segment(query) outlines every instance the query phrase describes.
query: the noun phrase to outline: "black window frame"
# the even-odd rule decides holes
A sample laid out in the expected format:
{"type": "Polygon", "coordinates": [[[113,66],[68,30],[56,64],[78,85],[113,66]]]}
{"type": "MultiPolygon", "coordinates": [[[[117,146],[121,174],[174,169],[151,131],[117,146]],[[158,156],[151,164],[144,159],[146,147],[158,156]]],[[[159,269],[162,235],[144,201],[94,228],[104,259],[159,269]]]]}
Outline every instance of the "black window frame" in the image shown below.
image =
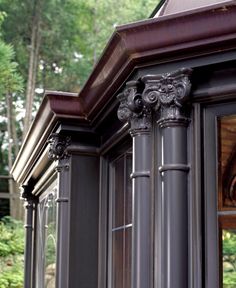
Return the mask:
{"type": "Polygon", "coordinates": [[[202,161],[203,165],[202,167],[203,187],[204,219],[203,228],[205,233],[203,233],[204,237],[204,279],[206,288],[216,287],[217,288],[221,288],[220,261],[220,238],[219,240],[220,232],[220,222],[219,217],[226,215],[225,211],[219,211],[218,206],[218,122],[218,118],[221,116],[227,116],[236,114],[236,101],[227,101],[229,102],[212,104],[204,106],[202,110],[202,122],[203,128],[202,135],[203,139],[202,144],[202,161]]]}
{"type": "Polygon", "coordinates": [[[109,148],[104,151],[101,148],[100,161],[100,183],[99,216],[99,230],[98,253],[98,287],[101,288],[108,287],[106,288],[111,288],[109,282],[111,277],[109,253],[110,238],[109,231],[110,220],[109,219],[111,211],[110,212],[111,176],[111,166],[113,161],[118,158],[122,155],[126,153],[132,153],[132,140],[129,134],[126,132],[120,137],[118,141],[112,144],[109,148]]]}

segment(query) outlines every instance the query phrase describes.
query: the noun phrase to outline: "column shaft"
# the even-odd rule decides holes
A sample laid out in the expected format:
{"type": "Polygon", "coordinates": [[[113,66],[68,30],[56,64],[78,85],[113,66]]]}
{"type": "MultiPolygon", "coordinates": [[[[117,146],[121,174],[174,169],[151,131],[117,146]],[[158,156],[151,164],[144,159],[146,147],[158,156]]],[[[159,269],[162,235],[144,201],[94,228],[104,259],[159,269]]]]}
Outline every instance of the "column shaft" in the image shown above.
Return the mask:
{"type": "Polygon", "coordinates": [[[133,171],[132,175],[133,181],[133,218],[132,253],[132,287],[135,288],[151,287],[151,277],[150,273],[151,269],[151,185],[150,181],[151,159],[151,148],[150,133],[144,133],[133,136],[133,171]]]}
{"type": "Polygon", "coordinates": [[[25,205],[25,226],[26,232],[25,241],[24,260],[25,258],[24,265],[24,288],[32,288],[32,267],[33,247],[33,221],[34,205],[34,201],[32,200],[25,201],[27,201],[25,205]]]}
{"type": "Polygon", "coordinates": [[[187,181],[188,174],[187,157],[187,128],[182,126],[178,126],[176,127],[169,127],[163,128],[162,134],[163,140],[163,165],[160,169],[161,174],[162,172],[163,190],[162,194],[164,198],[163,205],[163,216],[164,218],[162,230],[163,236],[164,252],[163,257],[165,280],[165,288],[188,288],[188,224],[187,181]]]}

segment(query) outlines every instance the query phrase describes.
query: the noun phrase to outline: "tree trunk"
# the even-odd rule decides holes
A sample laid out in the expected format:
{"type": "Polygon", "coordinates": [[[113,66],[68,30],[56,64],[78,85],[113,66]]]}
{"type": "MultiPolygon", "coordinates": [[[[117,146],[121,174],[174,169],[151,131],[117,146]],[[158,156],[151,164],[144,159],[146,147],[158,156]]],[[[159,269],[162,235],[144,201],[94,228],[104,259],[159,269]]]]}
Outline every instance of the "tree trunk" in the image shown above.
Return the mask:
{"type": "Polygon", "coordinates": [[[35,86],[36,82],[37,72],[39,57],[39,52],[41,36],[40,25],[41,19],[41,15],[42,1],[44,0],[34,0],[34,3],[32,19],[32,25],[31,42],[30,49],[29,64],[28,77],[26,95],[26,111],[24,121],[23,139],[24,139],[27,133],[31,123],[32,117],[32,111],[33,103],[35,92],[35,86]]]}
{"type": "MultiPolygon", "coordinates": [[[[14,156],[15,156],[18,151],[18,146],[16,134],[16,129],[15,122],[13,105],[12,96],[9,92],[6,96],[7,117],[7,121],[8,143],[8,167],[9,171],[11,170],[13,163],[14,156]]],[[[14,178],[9,178],[8,182],[10,197],[10,215],[16,219],[23,220],[23,206],[20,199],[19,188],[17,184],[13,179],[14,178]]]]}
{"type": "Polygon", "coordinates": [[[94,19],[93,24],[93,34],[94,34],[93,36],[95,40],[94,42],[93,53],[93,65],[95,66],[97,62],[97,40],[100,28],[99,30],[99,24],[97,20],[98,16],[97,18],[98,10],[97,12],[98,8],[98,0],[95,0],[93,11],[93,15],[94,19]]]}

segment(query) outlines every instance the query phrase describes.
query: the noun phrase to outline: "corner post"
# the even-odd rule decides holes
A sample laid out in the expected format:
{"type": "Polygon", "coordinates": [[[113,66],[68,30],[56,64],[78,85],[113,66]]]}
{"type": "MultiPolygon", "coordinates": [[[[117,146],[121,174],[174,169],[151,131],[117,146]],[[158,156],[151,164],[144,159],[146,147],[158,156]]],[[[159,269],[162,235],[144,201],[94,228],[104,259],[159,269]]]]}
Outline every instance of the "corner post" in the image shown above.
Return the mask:
{"type": "Polygon", "coordinates": [[[150,181],[151,159],[151,138],[150,134],[151,126],[151,111],[144,104],[140,93],[140,82],[132,81],[126,84],[126,88],[122,94],[118,95],[118,99],[120,100],[120,106],[118,110],[118,118],[122,121],[129,121],[131,127],[130,129],[130,133],[133,139],[133,161],[131,178],[133,182],[132,188],[133,192],[133,217],[132,240],[132,261],[131,284],[132,288],[151,288],[151,265],[152,261],[151,252],[151,210],[151,185],[150,181]]]}
{"type": "Polygon", "coordinates": [[[69,214],[70,183],[70,158],[67,152],[67,147],[70,145],[71,139],[70,137],[61,135],[58,133],[52,133],[48,139],[49,147],[48,157],[52,160],[57,162],[56,170],[58,174],[58,192],[56,201],[57,203],[57,237],[56,278],[56,287],[61,288],[65,288],[69,287],[69,235],[70,231],[69,214]]]}
{"type": "Polygon", "coordinates": [[[144,76],[142,80],[145,84],[145,88],[142,95],[144,103],[156,112],[158,126],[161,130],[162,144],[162,164],[159,168],[162,180],[162,213],[163,217],[161,230],[162,236],[161,250],[163,254],[161,257],[163,281],[162,288],[188,288],[188,194],[188,176],[189,168],[187,156],[188,152],[187,141],[187,129],[189,122],[186,112],[185,104],[188,99],[191,87],[189,79],[191,72],[189,69],[181,69],[168,74],[144,76]]]}
{"type": "Polygon", "coordinates": [[[24,257],[25,261],[24,268],[24,288],[32,288],[32,279],[33,271],[32,267],[33,253],[33,226],[34,212],[37,201],[36,197],[32,194],[33,186],[32,188],[30,185],[26,185],[22,187],[23,191],[20,198],[24,199],[25,203],[24,208],[25,206],[25,224],[24,226],[26,231],[25,234],[25,242],[24,257]]]}

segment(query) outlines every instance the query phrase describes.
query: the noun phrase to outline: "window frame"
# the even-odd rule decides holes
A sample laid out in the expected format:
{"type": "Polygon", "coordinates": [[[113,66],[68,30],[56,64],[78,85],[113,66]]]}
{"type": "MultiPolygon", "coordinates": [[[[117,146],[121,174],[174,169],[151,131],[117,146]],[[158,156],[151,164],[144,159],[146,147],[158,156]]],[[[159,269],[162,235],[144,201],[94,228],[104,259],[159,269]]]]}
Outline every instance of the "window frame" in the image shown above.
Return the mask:
{"type": "Polygon", "coordinates": [[[103,152],[101,148],[100,161],[100,182],[99,216],[99,227],[98,256],[98,287],[101,288],[108,287],[106,288],[111,288],[111,276],[109,275],[110,271],[111,264],[111,260],[109,256],[109,245],[110,237],[109,233],[110,217],[110,212],[109,208],[110,204],[110,194],[111,184],[109,172],[110,166],[113,161],[129,151],[129,153],[132,153],[132,139],[128,133],[126,132],[117,142],[113,144],[107,149],[103,152]]]}
{"type": "Polygon", "coordinates": [[[234,101],[223,103],[219,103],[205,106],[203,109],[202,119],[203,127],[202,138],[203,136],[202,147],[202,161],[203,165],[202,170],[204,182],[202,186],[203,190],[204,212],[204,222],[203,226],[205,232],[204,235],[204,253],[205,287],[209,288],[213,287],[220,288],[222,277],[220,274],[220,270],[221,266],[220,261],[220,232],[221,226],[224,221],[222,217],[227,217],[228,211],[219,210],[218,200],[219,196],[218,185],[218,130],[218,118],[224,116],[228,116],[236,114],[236,102],[234,101]]]}
{"type": "MultiPolygon", "coordinates": [[[[41,288],[38,286],[38,282],[46,280],[44,276],[44,279],[38,279],[38,277],[42,277],[43,274],[45,276],[45,271],[40,275],[37,267],[40,265],[43,265],[43,270],[45,270],[44,263],[40,263],[42,259],[39,259],[38,256],[39,252],[40,254],[38,241],[39,233],[39,229],[41,228],[39,225],[39,214],[38,209],[40,209],[40,204],[51,194],[53,190],[57,190],[56,191],[57,197],[58,195],[58,181],[56,173],[49,179],[49,181],[45,183],[42,187],[39,192],[38,201],[36,208],[35,215],[35,225],[34,223],[35,231],[35,257],[34,261],[35,273],[35,277],[34,284],[37,288],[41,288]]],[[[58,227],[58,218],[56,215],[56,227],[58,227]]],[[[57,258],[57,252],[58,242],[56,245],[56,260],[57,258]]],[[[42,287],[44,287],[44,283],[45,282],[41,283],[42,287]]],[[[43,249],[45,250],[45,245],[46,241],[45,241],[43,249]]],[[[54,204],[56,204],[56,209],[57,211],[57,203],[54,204]]],[[[47,218],[47,215],[42,216],[47,218]]],[[[56,235],[58,231],[56,229],[56,235]]],[[[57,265],[57,259],[56,261],[56,267],[57,265]]],[[[55,213],[58,214],[58,211],[55,213]]],[[[56,200],[56,196],[55,200],[56,203],[56,200]]],[[[56,270],[57,272],[57,267],[56,270]]]]}
{"type": "MultiPolygon", "coordinates": [[[[108,222],[108,268],[107,273],[108,283],[108,287],[113,287],[112,283],[113,279],[112,274],[112,267],[113,269],[112,261],[113,249],[112,251],[113,245],[113,230],[113,214],[114,210],[113,204],[114,198],[113,198],[115,191],[114,192],[115,184],[115,168],[114,166],[116,161],[117,161],[123,157],[124,157],[124,162],[125,168],[124,166],[125,172],[127,167],[126,168],[127,155],[131,155],[131,162],[132,160],[132,150],[131,152],[129,148],[128,150],[120,154],[116,158],[109,161],[109,171],[108,175],[109,181],[109,188],[108,203],[109,201],[108,208],[108,213],[109,217],[108,222]]],[[[123,224],[125,225],[118,227],[121,228],[126,229],[126,224],[123,224]]],[[[131,223],[127,224],[127,225],[131,225],[131,226],[128,227],[132,227],[132,219],[131,218],[131,223]]],[[[130,177],[131,186],[132,188],[132,181],[130,177]]],[[[124,181],[126,182],[127,179],[125,177],[124,181]]],[[[131,211],[131,212],[133,216],[133,211],[131,211]]],[[[133,207],[133,202],[132,204],[132,209],[133,207]]],[[[129,252],[132,254],[132,251],[129,252]]]]}

